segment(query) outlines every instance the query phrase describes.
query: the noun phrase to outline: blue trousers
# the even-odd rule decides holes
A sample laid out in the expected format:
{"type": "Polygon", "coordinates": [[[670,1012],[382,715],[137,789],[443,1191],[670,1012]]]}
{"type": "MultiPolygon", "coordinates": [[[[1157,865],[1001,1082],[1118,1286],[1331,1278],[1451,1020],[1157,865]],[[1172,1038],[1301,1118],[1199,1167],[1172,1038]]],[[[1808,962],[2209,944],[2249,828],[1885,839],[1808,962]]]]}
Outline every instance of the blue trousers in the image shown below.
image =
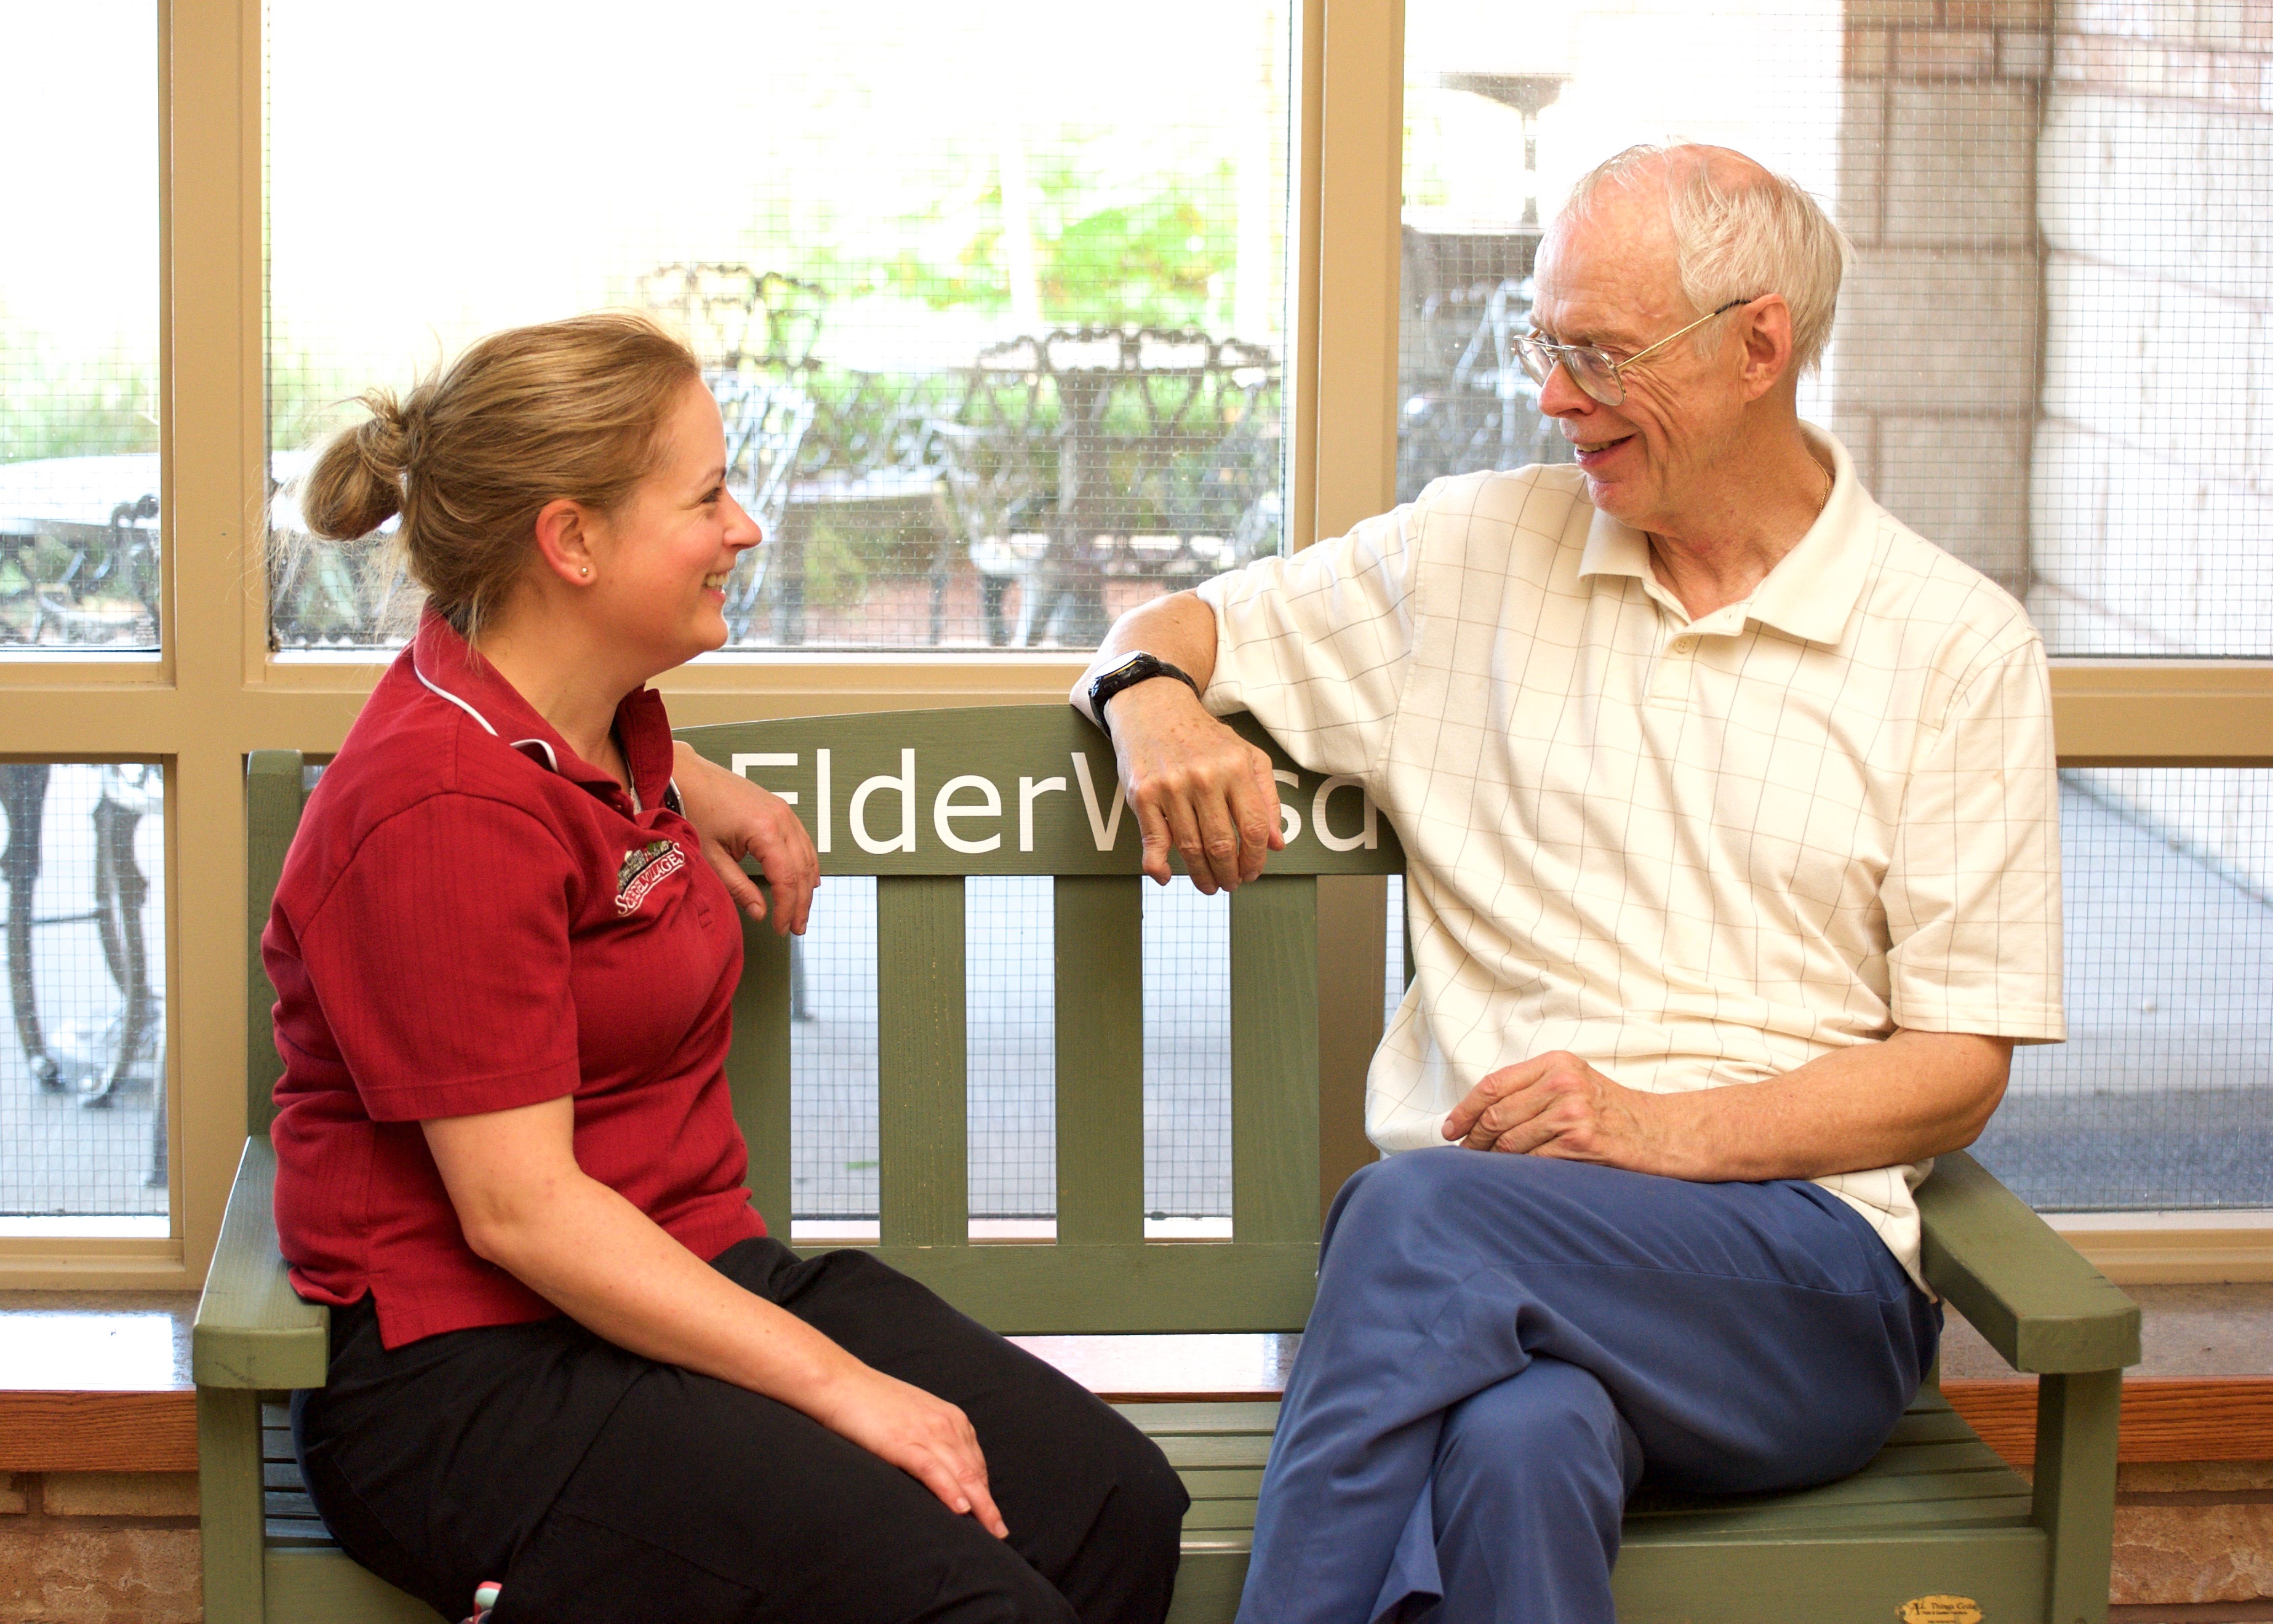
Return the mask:
{"type": "Polygon", "coordinates": [[[1625,1500],[1642,1477],[1706,1493],[1786,1490],[1840,1477],[1871,1460],[1909,1402],[1934,1357],[1940,1318],[1858,1213],[1807,1183],[1698,1184],[1550,1159],[1450,1148],[1399,1154],[1359,1171],[1334,1203],[1322,1245],[1318,1295],[1290,1379],[1261,1492],[1240,1624],[1369,1624],[1429,1619],[1454,1624],[1613,1624],[1609,1582],[1625,1500]]]}

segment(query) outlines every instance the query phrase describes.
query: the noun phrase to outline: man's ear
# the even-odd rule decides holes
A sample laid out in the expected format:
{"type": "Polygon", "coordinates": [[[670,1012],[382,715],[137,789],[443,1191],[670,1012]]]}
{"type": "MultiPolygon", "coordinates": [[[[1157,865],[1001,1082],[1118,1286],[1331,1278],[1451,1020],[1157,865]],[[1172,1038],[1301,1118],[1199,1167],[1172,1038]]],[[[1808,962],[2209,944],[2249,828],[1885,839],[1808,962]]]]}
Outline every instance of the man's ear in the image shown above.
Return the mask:
{"type": "Polygon", "coordinates": [[[1742,308],[1736,315],[1744,348],[1743,379],[1747,403],[1766,395],[1789,372],[1793,356],[1793,337],[1789,306],[1782,294],[1770,294],[1742,308]]]}
{"type": "Polygon", "coordinates": [[[593,554],[589,513],[582,505],[570,499],[559,498],[544,504],[536,518],[534,531],[536,548],[544,570],[572,586],[589,585],[596,577],[596,563],[593,554]]]}

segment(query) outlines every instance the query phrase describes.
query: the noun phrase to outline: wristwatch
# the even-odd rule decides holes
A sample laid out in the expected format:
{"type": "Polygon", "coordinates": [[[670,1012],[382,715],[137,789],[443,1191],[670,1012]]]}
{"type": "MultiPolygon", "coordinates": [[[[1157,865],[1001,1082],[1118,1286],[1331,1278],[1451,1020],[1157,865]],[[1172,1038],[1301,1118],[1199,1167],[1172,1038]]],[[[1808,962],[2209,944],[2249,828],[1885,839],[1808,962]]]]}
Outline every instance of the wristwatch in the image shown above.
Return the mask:
{"type": "Polygon", "coordinates": [[[1182,681],[1199,697],[1200,687],[1189,673],[1150,653],[1137,652],[1101,673],[1089,685],[1088,695],[1091,714],[1109,741],[1112,735],[1106,711],[1108,702],[1124,689],[1153,678],[1167,677],[1182,681]]]}

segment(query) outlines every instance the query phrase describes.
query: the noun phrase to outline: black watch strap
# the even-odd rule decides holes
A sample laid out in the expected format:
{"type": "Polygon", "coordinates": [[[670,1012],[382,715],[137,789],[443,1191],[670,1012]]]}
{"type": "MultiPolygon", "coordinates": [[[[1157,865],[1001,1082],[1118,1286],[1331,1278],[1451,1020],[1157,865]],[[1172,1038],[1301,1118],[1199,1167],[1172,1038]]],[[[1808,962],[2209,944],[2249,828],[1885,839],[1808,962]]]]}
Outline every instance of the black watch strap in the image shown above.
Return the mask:
{"type": "Polygon", "coordinates": [[[1167,677],[1183,681],[1197,698],[1201,695],[1199,685],[1189,673],[1148,652],[1137,652],[1091,680],[1088,692],[1091,714],[1109,741],[1111,733],[1106,709],[1109,701],[1128,688],[1158,677],[1167,677]]]}

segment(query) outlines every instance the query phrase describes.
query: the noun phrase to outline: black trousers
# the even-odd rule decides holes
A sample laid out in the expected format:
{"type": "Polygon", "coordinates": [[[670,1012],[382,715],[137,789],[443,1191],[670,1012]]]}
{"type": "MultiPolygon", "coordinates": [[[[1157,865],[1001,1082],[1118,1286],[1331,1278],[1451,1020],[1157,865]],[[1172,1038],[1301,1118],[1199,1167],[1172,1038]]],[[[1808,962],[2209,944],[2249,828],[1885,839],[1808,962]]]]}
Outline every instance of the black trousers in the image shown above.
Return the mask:
{"type": "Polygon", "coordinates": [[[446,1334],[386,1352],[369,1300],[335,1314],[328,1386],[295,1395],[295,1437],[310,1493],[341,1545],[357,1560],[454,1621],[471,1612],[475,1586],[493,1578],[504,1586],[493,1624],[823,1624],[1159,1623],[1173,1590],[1185,1492],[1157,1447],[1091,1395],[872,1258],[847,1250],[802,1260],[777,1240],[739,1244],[713,1262],[727,1276],[809,1323],[868,1364],[960,1406],[973,1422],[1010,1538],[998,1542],[969,1517],[954,1515],[916,1480],[784,1404],[719,1380],[628,1354],[565,1319],[446,1334]]]}

